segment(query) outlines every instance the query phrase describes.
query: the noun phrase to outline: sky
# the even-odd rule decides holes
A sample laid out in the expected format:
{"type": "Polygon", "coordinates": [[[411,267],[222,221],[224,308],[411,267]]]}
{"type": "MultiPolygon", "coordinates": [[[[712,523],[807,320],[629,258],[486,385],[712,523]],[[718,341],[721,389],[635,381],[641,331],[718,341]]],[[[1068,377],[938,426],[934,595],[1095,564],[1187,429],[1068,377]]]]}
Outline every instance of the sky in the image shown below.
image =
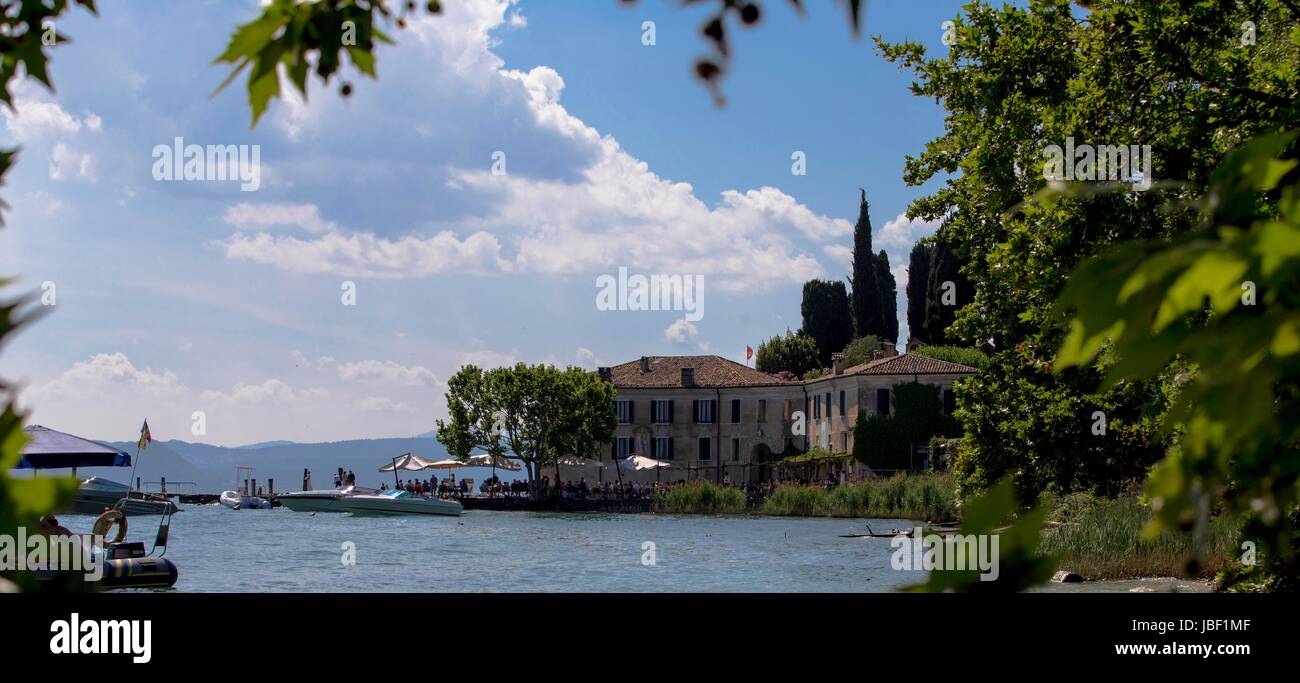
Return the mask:
{"type": "MultiPolygon", "coordinates": [[[[226,66],[212,64],[235,26],[258,15],[256,0],[234,2],[112,2],[97,17],[75,12],[55,28],[73,41],[52,51],[51,71],[57,94],[28,81],[15,86],[16,108],[1,112],[0,144],[23,148],[0,194],[11,206],[0,234],[0,273],[18,275],[20,290],[45,294],[46,315],[11,341],[0,357],[0,376],[16,381],[32,422],[98,439],[131,439],[147,417],[154,437],[232,445],[279,439],[310,442],[423,434],[445,415],[445,381],[464,364],[550,363],[595,369],[648,355],[715,354],[744,362],[746,347],[798,327],[801,285],[810,278],[846,279],[860,187],[868,191],[875,249],[888,251],[905,318],[906,261],[911,245],[938,227],[903,215],[910,201],[936,189],[902,182],[903,160],[942,132],[942,111],[934,102],[910,95],[911,75],[882,60],[867,37],[853,41],[841,5],[815,3],[804,17],[773,0],[760,27],[733,30],[734,63],[721,109],[691,74],[692,61],[708,50],[699,37],[702,9],[649,0],[628,7],[612,0],[466,0],[392,30],[398,45],[379,48],[375,81],[344,67],[351,97],[313,79],[308,98],[276,100],[253,130],[242,80],[213,97],[226,66]],[[596,279],[624,269],[631,274],[701,277],[702,303],[698,310],[601,310],[596,279]],[[158,148],[178,139],[186,145],[256,145],[258,181],[157,179],[158,148]],[[806,174],[792,173],[796,152],[805,159],[806,174]],[[654,44],[644,44],[645,22],[654,22],[654,44]]],[[[957,14],[958,2],[872,1],[866,6],[866,33],[943,50],[941,23],[957,14]]]]}

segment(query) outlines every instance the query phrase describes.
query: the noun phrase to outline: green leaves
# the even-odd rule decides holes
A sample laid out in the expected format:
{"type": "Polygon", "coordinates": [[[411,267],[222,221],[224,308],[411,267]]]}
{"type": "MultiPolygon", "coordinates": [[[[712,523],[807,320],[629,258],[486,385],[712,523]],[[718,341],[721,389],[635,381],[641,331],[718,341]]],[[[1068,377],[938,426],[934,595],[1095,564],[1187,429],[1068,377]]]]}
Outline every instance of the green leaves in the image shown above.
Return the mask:
{"type": "MultiPolygon", "coordinates": [[[[1026,511],[1020,511],[1013,482],[1008,477],[982,495],[967,500],[963,507],[963,520],[957,537],[998,538],[995,547],[989,539],[985,547],[996,552],[991,559],[996,563],[997,580],[982,580],[977,547],[965,543],[944,544],[945,554],[956,551],[962,559],[953,558],[950,567],[964,567],[968,569],[938,568],[931,571],[927,582],[903,589],[912,592],[1018,592],[1046,582],[1056,570],[1056,560],[1039,552],[1043,526],[1049,511],[1045,505],[1026,511]]],[[[927,534],[927,541],[933,540],[944,543],[940,534],[927,534]]]]}
{"type": "MultiPolygon", "coordinates": [[[[323,83],[327,84],[342,66],[344,53],[359,72],[372,78],[377,76],[374,51],[377,43],[393,43],[391,39],[376,26],[376,21],[394,18],[384,0],[321,0],[317,2],[299,2],[295,0],[272,0],[257,19],[236,28],[226,48],[213,62],[232,64],[232,70],[212,94],[216,95],[245,71],[249,70],[247,88],[254,128],[271,101],[282,94],[281,78],[283,74],[304,99],[308,97],[308,75],[312,70],[323,83]]],[[[352,85],[343,83],[340,87],[341,95],[349,96],[352,85]]],[[[425,9],[432,13],[440,12],[440,7],[432,3],[425,9]]],[[[394,20],[400,26],[404,26],[404,18],[398,17],[394,20]]]]}
{"type": "Polygon", "coordinates": [[[1300,185],[1294,148],[1295,132],[1261,135],[1226,156],[1198,204],[1204,220],[1202,229],[1171,241],[1124,244],[1078,267],[1058,302],[1058,310],[1071,316],[1070,331],[1057,356],[1058,369],[1088,363],[1107,345],[1118,360],[1107,370],[1110,381],[1151,376],[1176,357],[1195,368],[1165,419],[1167,431],[1180,434],[1179,444],[1150,476],[1147,489],[1156,515],[1147,532],[1151,536],[1169,529],[1203,529],[1208,522],[1207,510],[1222,502],[1231,510],[1251,517],[1268,562],[1277,567],[1293,561],[1295,530],[1284,511],[1296,506],[1300,466],[1296,423],[1280,419],[1296,412],[1295,386],[1300,379],[1300,212],[1294,211],[1300,185]]]}

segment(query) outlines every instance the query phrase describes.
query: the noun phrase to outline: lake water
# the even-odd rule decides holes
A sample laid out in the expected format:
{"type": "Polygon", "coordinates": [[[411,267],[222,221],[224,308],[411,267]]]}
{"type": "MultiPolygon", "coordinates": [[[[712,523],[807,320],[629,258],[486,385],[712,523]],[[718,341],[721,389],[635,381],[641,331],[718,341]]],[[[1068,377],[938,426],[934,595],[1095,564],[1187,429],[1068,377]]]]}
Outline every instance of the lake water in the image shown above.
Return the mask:
{"type": "MultiPolygon", "coordinates": [[[[188,506],[174,516],[167,555],[179,567],[179,580],[173,590],[196,592],[294,592],[633,591],[884,592],[924,580],[924,573],[892,570],[889,538],[839,538],[839,534],[912,526],[909,521],[766,517],[740,517],[468,511],[461,517],[355,517],[345,514],[306,514],[283,509],[235,511],[212,505],[188,506]],[[355,564],[344,563],[345,544],[355,544],[355,564]],[[654,544],[654,564],[645,564],[647,542],[654,544]]],[[[1098,582],[1050,586],[1048,590],[1197,590],[1197,584],[1162,579],[1137,582],[1098,582]]],[[[152,546],[158,517],[132,517],[129,538],[152,546]]],[[[88,531],[94,517],[64,514],[59,520],[73,531],[88,531]]]]}

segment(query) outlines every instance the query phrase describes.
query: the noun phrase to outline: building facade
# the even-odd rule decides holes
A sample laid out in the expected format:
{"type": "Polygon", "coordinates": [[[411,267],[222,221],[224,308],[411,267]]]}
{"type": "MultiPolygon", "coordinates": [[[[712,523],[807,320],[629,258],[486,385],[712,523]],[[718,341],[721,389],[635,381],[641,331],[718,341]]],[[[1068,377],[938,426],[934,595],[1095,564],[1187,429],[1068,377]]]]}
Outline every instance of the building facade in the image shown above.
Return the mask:
{"type": "MultiPolygon", "coordinates": [[[[615,410],[619,420],[609,452],[612,459],[638,455],[667,463],[667,467],[648,472],[637,472],[634,478],[667,481],[702,478],[717,481],[762,481],[774,477],[774,462],[817,446],[838,454],[852,453],[854,422],[862,411],[872,414],[891,410],[893,384],[916,381],[940,386],[947,406],[951,406],[952,381],[976,371],[966,366],[910,354],[886,356],[884,350],[875,359],[851,368],[842,368],[837,357],[829,375],[808,381],[786,381],[718,356],[651,356],[599,370],[601,378],[614,384],[617,391],[615,410]],[[797,428],[802,412],[802,429],[797,428]]],[[[861,465],[853,462],[854,473],[859,476],[867,474],[861,465]]]]}

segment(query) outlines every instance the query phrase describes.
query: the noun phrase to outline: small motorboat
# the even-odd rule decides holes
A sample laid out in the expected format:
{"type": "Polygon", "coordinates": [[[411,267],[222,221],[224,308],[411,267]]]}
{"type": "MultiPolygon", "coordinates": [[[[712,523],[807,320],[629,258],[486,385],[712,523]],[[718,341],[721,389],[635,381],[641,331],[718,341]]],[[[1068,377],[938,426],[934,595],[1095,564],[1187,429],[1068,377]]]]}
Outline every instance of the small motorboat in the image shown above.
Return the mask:
{"type": "Polygon", "coordinates": [[[340,497],[337,502],[345,511],[357,515],[432,515],[461,516],[464,507],[458,501],[436,498],[427,498],[398,489],[393,489],[374,494],[359,494],[340,497]]]}
{"type": "Polygon", "coordinates": [[[221,493],[218,501],[223,505],[234,510],[247,509],[271,509],[272,503],[264,498],[248,495],[244,495],[238,491],[228,490],[221,493]]]}
{"type": "Polygon", "coordinates": [[[179,508],[175,503],[163,496],[136,491],[131,491],[128,485],[93,476],[81,482],[71,507],[71,513],[98,515],[108,508],[117,508],[120,501],[126,513],[132,515],[157,515],[175,513],[179,508]]]}
{"type": "Polygon", "coordinates": [[[347,512],[340,502],[343,498],[354,495],[367,495],[379,493],[376,489],[372,489],[352,486],[347,486],[336,489],[314,490],[277,494],[276,499],[285,507],[296,512],[334,512],[338,513],[347,512]]]}

